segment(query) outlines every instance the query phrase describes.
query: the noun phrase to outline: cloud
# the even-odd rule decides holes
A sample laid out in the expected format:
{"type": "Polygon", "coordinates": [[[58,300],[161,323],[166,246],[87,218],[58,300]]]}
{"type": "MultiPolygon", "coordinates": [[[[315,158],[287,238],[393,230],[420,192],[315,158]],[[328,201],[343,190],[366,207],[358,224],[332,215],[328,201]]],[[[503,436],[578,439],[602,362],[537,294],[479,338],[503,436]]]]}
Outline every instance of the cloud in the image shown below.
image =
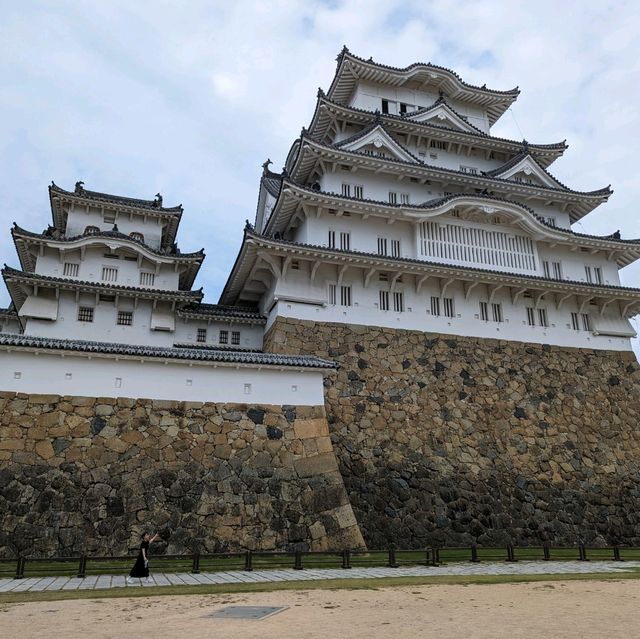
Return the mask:
{"type": "MultiPolygon", "coordinates": [[[[356,54],[399,67],[425,60],[454,69],[468,82],[505,90],[519,84],[523,92],[513,107],[493,128],[496,135],[545,143],[568,138],[569,150],[551,169],[558,178],[574,188],[588,190],[613,183],[614,197],[583,220],[577,230],[605,234],[620,228],[624,237],[640,237],[640,216],[636,215],[640,87],[639,14],[631,2],[525,1],[412,0],[258,1],[179,3],[117,0],[93,4],[61,0],[57,2],[7,3],[0,28],[0,148],[1,158],[0,259],[12,264],[18,262],[7,231],[14,220],[31,229],[43,229],[50,221],[46,188],[51,179],[66,187],[83,178],[88,188],[144,198],[161,191],[169,204],[183,202],[185,209],[179,240],[184,251],[205,247],[209,255],[196,284],[205,288],[208,302],[216,300],[240,244],[244,219],[254,217],[260,164],[269,156],[280,167],[293,140],[312,117],[317,87],[327,88],[335,70],[335,57],[344,43],[356,54]]],[[[622,271],[623,284],[636,286],[640,267],[633,265],[622,271]]],[[[0,306],[9,302],[1,291],[0,306]]]]}

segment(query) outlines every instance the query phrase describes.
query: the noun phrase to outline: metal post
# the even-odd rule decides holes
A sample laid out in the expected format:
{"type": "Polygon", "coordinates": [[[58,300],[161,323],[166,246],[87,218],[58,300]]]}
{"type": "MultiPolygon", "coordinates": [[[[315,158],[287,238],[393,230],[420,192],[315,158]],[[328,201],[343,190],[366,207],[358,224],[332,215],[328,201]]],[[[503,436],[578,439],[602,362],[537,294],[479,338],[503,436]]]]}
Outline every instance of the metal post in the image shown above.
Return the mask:
{"type": "Polygon", "coordinates": [[[390,546],[388,550],[388,567],[393,568],[397,568],[398,566],[396,559],[395,548],[394,546],[390,546]]]}
{"type": "Polygon", "coordinates": [[[200,573],[200,555],[199,553],[195,553],[193,554],[192,565],[192,574],[196,574],[200,573]]]}
{"type": "Polygon", "coordinates": [[[78,572],[77,577],[80,578],[84,578],[86,575],[86,568],[87,558],[84,554],[80,558],[78,572]]]}
{"type": "Polygon", "coordinates": [[[470,561],[475,563],[479,562],[477,550],[477,545],[476,547],[475,545],[471,547],[471,557],[470,561]]]}
{"type": "Polygon", "coordinates": [[[294,569],[297,570],[301,570],[303,569],[302,562],[302,553],[300,550],[296,550],[294,554],[294,569]]]}
{"type": "Polygon", "coordinates": [[[345,548],[342,552],[342,569],[351,569],[350,554],[350,550],[346,549],[345,548]]]}
{"type": "Polygon", "coordinates": [[[545,561],[549,561],[551,557],[550,556],[550,547],[548,544],[544,544],[543,547],[543,558],[545,561]]]}
{"type": "Polygon", "coordinates": [[[622,561],[620,554],[620,550],[619,546],[615,545],[614,547],[613,545],[613,560],[616,561],[622,561]]]}
{"type": "Polygon", "coordinates": [[[425,551],[426,555],[426,565],[429,566],[430,564],[430,552],[428,549],[425,551]]]}
{"type": "Polygon", "coordinates": [[[253,570],[252,561],[252,551],[250,550],[246,550],[245,555],[245,563],[244,570],[247,571],[251,571],[253,570]]]}
{"type": "Polygon", "coordinates": [[[20,579],[24,578],[24,574],[26,559],[19,557],[17,561],[17,565],[15,579],[20,579]]]}

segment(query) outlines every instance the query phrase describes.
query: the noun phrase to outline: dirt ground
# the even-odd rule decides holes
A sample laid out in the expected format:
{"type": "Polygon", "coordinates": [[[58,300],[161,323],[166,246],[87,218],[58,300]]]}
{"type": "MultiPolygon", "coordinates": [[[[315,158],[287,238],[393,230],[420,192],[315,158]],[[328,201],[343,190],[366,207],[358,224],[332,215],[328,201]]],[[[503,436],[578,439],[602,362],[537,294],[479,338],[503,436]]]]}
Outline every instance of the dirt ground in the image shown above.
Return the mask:
{"type": "Polygon", "coordinates": [[[165,639],[189,638],[262,639],[338,638],[354,639],[390,636],[394,639],[415,638],[461,639],[508,638],[608,639],[640,637],[640,579],[612,582],[591,581],[459,586],[429,585],[375,590],[291,591],[226,595],[161,597],[24,603],[0,606],[0,635],[5,639],[25,639],[51,637],[106,639],[127,637],[165,639]],[[288,606],[285,611],[264,620],[225,620],[206,617],[212,612],[227,605],[288,606]]]}

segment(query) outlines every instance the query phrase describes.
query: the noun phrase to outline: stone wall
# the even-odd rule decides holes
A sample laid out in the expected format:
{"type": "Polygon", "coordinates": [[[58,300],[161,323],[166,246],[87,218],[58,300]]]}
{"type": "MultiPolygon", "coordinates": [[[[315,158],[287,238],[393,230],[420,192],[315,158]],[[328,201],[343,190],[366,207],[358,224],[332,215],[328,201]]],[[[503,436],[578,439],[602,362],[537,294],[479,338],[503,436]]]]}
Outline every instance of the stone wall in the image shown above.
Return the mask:
{"type": "Polygon", "coordinates": [[[265,348],[277,353],[308,353],[335,359],[342,365],[337,377],[327,381],[326,406],[333,443],[356,517],[369,548],[393,542],[400,547],[469,543],[540,543],[571,544],[581,539],[589,543],[622,542],[640,545],[640,372],[633,353],[574,349],[474,338],[463,338],[384,328],[316,323],[279,317],[267,336],[265,348]]]}
{"type": "Polygon", "coordinates": [[[359,546],[363,543],[336,462],[323,407],[265,406],[15,394],[0,392],[0,556],[26,555],[123,554],[137,547],[141,530],[160,531],[168,553],[183,553],[196,549],[205,552],[245,549],[282,549],[293,548],[332,549],[359,546]]]}

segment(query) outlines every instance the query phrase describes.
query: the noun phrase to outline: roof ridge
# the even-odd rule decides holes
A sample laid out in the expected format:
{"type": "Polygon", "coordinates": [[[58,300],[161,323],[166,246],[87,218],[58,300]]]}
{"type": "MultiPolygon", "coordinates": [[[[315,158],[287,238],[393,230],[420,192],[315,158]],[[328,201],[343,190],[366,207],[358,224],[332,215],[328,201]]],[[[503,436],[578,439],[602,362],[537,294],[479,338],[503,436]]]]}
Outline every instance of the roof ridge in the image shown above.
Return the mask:
{"type": "MultiPolygon", "coordinates": [[[[610,196],[613,192],[609,186],[596,190],[588,192],[574,190],[562,185],[567,192],[576,195],[591,197],[602,195],[610,196]]],[[[418,160],[415,165],[423,168],[455,174],[468,176],[471,175],[460,170],[447,168],[425,163],[418,160]]],[[[306,138],[311,142],[327,149],[336,150],[368,158],[373,157],[366,154],[356,151],[345,149],[332,144],[328,145],[312,138],[306,138]]],[[[499,182],[513,184],[513,181],[506,179],[483,174],[474,174],[478,177],[499,182]]],[[[563,192],[563,189],[537,185],[528,185],[524,183],[520,186],[543,189],[555,192],[563,192]]],[[[376,158],[382,161],[392,162],[405,165],[414,165],[412,163],[394,158],[386,158],[376,158]]],[[[554,178],[549,174],[552,179],[554,178]]]]}
{"type": "Polygon", "coordinates": [[[518,201],[500,197],[486,193],[456,193],[427,200],[419,204],[406,204],[398,203],[394,204],[387,201],[349,197],[338,193],[323,191],[317,191],[286,179],[287,184],[296,188],[315,195],[323,195],[352,202],[373,204],[395,209],[433,209],[440,205],[458,198],[477,198],[495,202],[510,204],[520,207],[535,216],[538,222],[549,228],[578,237],[582,237],[600,240],[607,240],[627,244],[640,244],[640,239],[626,239],[616,238],[611,235],[603,236],[581,233],[565,228],[552,225],[547,222],[529,206],[518,201]]]}
{"type": "Polygon", "coordinates": [[[49,187],[49,193],[58,193],[69,197],[93,199],[94,200],[111,202],[129,206],[154,210],[165,213],[177,213],[181,214],[183,210],[182,204],[172,207],[164,207],[162,203],[162,196],[158,193],[155,200],[146,200],[89,190],[84,188],[84,183],[80,181],[76,182],[76,187],[74,191],[69,191],[61,188],[52,181],[49,187]]]}
{"type": "Polygon", "coordinates": [[[494,94],[498,96],[517,96],[521,93],[518,86],[508,90],[495,90],[486,88],[486,84],[482,86],[474,85],[464,81],[460,75],[451,69],[443,66],[434,64],[430,62],[415,62],[405,67],[396,67],[377,62],[370,58],[367,60],[354,54],[345,46],[340,53],[337,60],[339,66],[347,55],[359,62],[366,64],[371,64],[380,68],[405,73],[421,67],[426,69],[430,69],[442,71],[451,75],[463,86],[469,89],[480,91],[490,94],[494,94]]]}
{"type": "Polygon", "coordinates": [[[50,276],[23,271],[9,266],[5,263],[0,272],[4,278],[12,275],[30,279],[38,279],[54,283],[56,282],[78,286],[90,286],[103,288],[106,290],[124,290],[134,292],[152,293],[160,295],[171,295],[196,298],[203,296],[202,288],[188,291],[182,290],[155,289],[100,282],[94,282],[87,280],[78,280],[67,278],[50,276]]]}
{"type": "Polygon", "coordinates": [[[337,363],[311,355],[299,355],[301,356],[238,350],[217,351],[194,348],[150,346],[133,345],[110,342],[104,342],[40,337],[17,334],[0,334],[0,345],[6,345],[20,347],[35,347],[59,350],[68,350],[84,352],[97,352],[114,354],[194,360],[212,361],[234,363],[286,366],[327,369],[334,369],[338,367],[337,363]]]}
{"type": "Polygon", "coordinates": [[[450,264],[414,258],[385,256],[380,254],[353,250],[346,250],[324,246],[295,242],[288,240],[263,236],[250,232],[256,238],[285,245],[295,246],[344,255],[350,255],[395,261],[414,264],[420,264],[445,268],[454,268],[476,272],[524,278],[534,280],[558,282],[567,284],[608,289],[608,288],[640,292],[640,288],[590,283],[582,281],[562,279],[548,278],[542,276],[495,270],[475,267],[466,265],[450,264]]]}
{"type": "MultiPolygon", "coordinates": [[[[478,129],[479,133],[477,134],[465,131],[461,131],[440,125],[424,122],[414,122],[401,115],[393,114],[381,114],[381,117],[400,122],[408,122],[420,126],[433,127],[437,129],[443,130],[465,135],[479,135],[483,138],[513,144],[522,144],[519,141],[488,134],[478,129]]],[[[376,112],[348,105],[341,104],[329,98],[323,92],[319,99],[324,101],[329,104],[340,108],[368,115],[374,115],[376,112]]],[[[564,139],[562,142],[547,144],[529,144],[530,147],[541,149],[549,148],[549,149],[562,147],[563,151],[569,147],[564,139]]],[[[427,109],[431,107],[423,107],[427,109]]]]}
{"type": "MultiPolygon", "coordinates": [[[[194,252],[186,253],[180,252],[176,245],[175,252],[166,252],[161,250],[155,249],[144,242],[133,237],[116,230],[107,231],[101,230],[94,232],[85,232],[81,234],[70,236],[55,237],[54,235],[48,235],[47,232],[38,233],[25,229],[14,222],[11,231],[12,235],[16,232],[22,233],[31,237],[46,238],[54,241],[67,242],[71,242],[90,237],[111,237],[130,241],[147,249],[151,252],[160,256],[174,257],[178,258],[183,257],[205,256],[204,248],[194,252]]],[[[51,226],[46,230],[53,229],[51,226]]]]}

